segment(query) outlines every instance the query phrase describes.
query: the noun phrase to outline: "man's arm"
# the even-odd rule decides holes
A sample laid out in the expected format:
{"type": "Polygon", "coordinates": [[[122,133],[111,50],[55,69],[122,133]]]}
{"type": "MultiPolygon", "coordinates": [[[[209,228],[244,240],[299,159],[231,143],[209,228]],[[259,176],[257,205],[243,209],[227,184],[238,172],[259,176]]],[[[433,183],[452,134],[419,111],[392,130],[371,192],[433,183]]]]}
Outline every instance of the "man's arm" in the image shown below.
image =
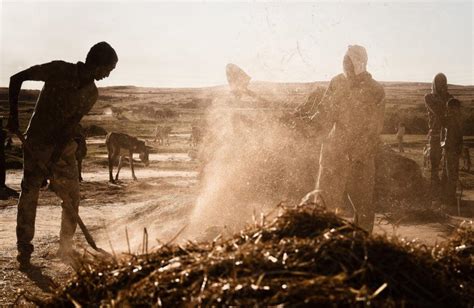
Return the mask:
{"type": "Polygon", "coordinates": [[[336,88],[337,87],[335,77],[330,83],[321,100],[317,106],[316,111],[310,118],[311,122],[315,124],[319,128],[317,129],[322,131],[324,136],[330,131],[336,119],[335,100],[338,100],[335,96],[336,88]]]}
{"type": "Polygon", "coordinates": [[[31,67],[16,74],[11,76],[9,86],[9,100],[10,110],[8,122],[7,127],[9,131],[14,132],[18,131],[19,127],[18,116],[18,101],[19,95],[21,88],[23,82],[28,80],[33,81],[43,81],[45,82],[51,79],[61,71],[60,66],[65,62],[59,61],[55,61],[48,63],[31,67]]]}
{"type": "Polygon", "coordinates": [[[425,94],[425,105],[428,111],[438,117],[442,117],[443,116],[441,107],[433,98],[431,94],[427,94],[426,96],[425,94]]]}
{"type": "MultiPolygon", "coordinates": [[[[377,100],[378,101],[377,116],[378,120],[377,135],[378,137],[382,133],[384,124],[385,110],[385,93],[384,89],[381,85],[380,87],[377,100]]],[[[402,132],[404,133],[404,129],[402,132]]]]}

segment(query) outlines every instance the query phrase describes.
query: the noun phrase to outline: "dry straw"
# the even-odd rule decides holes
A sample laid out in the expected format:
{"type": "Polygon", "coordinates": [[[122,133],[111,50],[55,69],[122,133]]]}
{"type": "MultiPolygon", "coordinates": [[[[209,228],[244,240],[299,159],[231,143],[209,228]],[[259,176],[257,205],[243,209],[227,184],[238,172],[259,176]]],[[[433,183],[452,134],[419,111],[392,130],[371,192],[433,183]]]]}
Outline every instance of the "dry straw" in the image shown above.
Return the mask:
{"type": "Polygon", "coordinates": [[[253,226],[230,239],[218,238],[212,242],[190,243],[183,245],[164,245],[156,251],[140,255],[127,255],[118,260],[90,258],[83,258],[77,269],[77,276],[59,290],[51,300],[40,304],[55,306],[96,306],[100,305],[121,306],[226,306],[230,305],[259,306],[277,305],[372,306],[438,306],[465,307],[474,305],[474,233],[472,225],[463,226],[446,244],[429,247],[416,242],[369,235],[348,222],[314,204],[285,208],[276,219],[253,226]]]}

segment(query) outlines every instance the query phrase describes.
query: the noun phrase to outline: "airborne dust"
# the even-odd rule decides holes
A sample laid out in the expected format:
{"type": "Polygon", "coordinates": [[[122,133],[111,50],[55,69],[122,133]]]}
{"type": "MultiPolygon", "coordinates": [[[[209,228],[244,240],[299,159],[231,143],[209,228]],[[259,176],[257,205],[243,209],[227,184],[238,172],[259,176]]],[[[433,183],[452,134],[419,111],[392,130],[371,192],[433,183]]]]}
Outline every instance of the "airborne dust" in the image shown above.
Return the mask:
{"type": "MultiPolygon", "coordinates": [[[[132,252],[143,251],[145,243],[144,228],[146,228],[149,249],[170,242],[199,241],[212,239],[220,235],[229,236],[242,229],[248,224],[258,221],[270,213],[276,213],[275,208],[281,202],[297,202],[309,191],[313,190],[318,167],[319,147],[314,136],[310,138],[294,128],[292,124],[281,120],[285,110],[251,98],[242,101],[232,98],[229,94],[215,97],[203,120],[199,125],[203,135],[203,140],[198,147],[197,154],[200,163],[194,193],[171,196],[160,194],[154,186],[146,183],[134,184],[151,194],[149,200],[144,203],[122,206],[117,211],[122,218],[106,226],[106,234],[101,239],[101,245],[107,248],[111,246],[115,252],[126,252],[129,245],[132,252]]],[[[272,105],[283,106],[280,102],[272,105]]]]}

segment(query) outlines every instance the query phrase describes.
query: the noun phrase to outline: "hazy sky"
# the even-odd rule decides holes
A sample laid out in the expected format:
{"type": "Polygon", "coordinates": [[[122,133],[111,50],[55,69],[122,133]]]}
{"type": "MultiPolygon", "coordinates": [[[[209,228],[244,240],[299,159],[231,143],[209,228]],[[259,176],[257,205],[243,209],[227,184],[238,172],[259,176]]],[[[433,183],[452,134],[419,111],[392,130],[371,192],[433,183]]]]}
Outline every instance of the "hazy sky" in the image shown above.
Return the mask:
{"type": "MultiPolygon", "coordinates": [[[[224,66],[230,62],[238,64],[256,80],[299,82],[307,81],[328,80],[342,70],[342,58],[349,43],[366,46],[369,56],[368,68],[376,80],[393,81],[429,81],[440,71],[446,73],[450,83],[474,85],[473,14],[473,1],[457,2],[448,1],[438,2],[357,2],[353,1],[300,3],[288,2],[192,2],[120,1],[10,1],[0,0],[1,28],[0,86],[8,86],[9,77],[16,72],[36,64],[58,59],[74,62],[83,61],[88,50],[94,43],[105,40],[115,48],[119,57],[119,63],[108,79],[98,82],[99,86],[112,85],[137,85],[163,87],[209,86],[226,83],[224,66]]],[[[40,87],[39,83],[29,83],[24,87],[40,87]]]]}

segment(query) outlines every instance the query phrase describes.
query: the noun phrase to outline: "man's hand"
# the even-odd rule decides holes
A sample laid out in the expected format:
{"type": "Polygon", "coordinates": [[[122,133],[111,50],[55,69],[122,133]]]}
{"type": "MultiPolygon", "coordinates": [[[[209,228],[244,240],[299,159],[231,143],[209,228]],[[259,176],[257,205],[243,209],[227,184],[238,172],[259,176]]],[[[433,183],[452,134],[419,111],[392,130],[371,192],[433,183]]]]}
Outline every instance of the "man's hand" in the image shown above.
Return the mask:
{"type": "Polygon", "coordinates": [[[6,127],[11,133],[15,133],[19,131],[19,126],[18,115],[10,115],[8,119],[7,125],[6,127]]]}

